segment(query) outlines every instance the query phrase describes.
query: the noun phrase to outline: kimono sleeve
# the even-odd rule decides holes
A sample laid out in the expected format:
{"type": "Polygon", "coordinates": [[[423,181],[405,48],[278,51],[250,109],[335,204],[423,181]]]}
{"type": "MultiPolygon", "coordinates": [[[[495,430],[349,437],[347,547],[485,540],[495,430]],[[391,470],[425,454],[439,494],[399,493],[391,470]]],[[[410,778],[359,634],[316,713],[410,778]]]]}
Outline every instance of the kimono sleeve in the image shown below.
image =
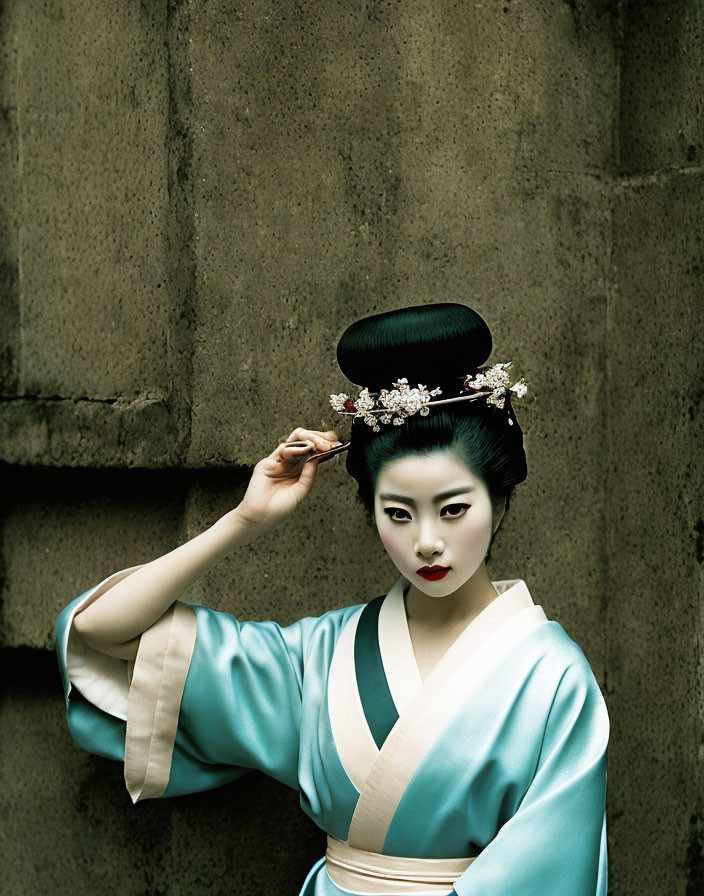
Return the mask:
{"type": "Polygon", "coordinates": [[[609,719],[604,699],[587,661],[582,654],[582,660],[577,659],[562,674],[549,711],[536,772],[516,812],[500,829],[494,838],[455,883],[453,892],[457,896],[592,896],[607,896],[607,855],[605,806],[607,745],[609,733],[609,719]]]}
{"type": "Polygon", "coordinates": [[[56,624],[56,645],[63,682],[69,731],[78,746],[98,755],[124,762],[126,786],[133,801],[163,796],[173,796],[209,789],[239,778],[251,769],[260,770],[297,790],[304,651],[307,637],[315,620],[310,616],[284,628],[273,622],[240,622],[233,615],[179,600],[142,635],[134,662],[103,655],[86,644],[71,625],[76,612],[139,566],[117,572],[74,600],[62,612],[56,624]]]}

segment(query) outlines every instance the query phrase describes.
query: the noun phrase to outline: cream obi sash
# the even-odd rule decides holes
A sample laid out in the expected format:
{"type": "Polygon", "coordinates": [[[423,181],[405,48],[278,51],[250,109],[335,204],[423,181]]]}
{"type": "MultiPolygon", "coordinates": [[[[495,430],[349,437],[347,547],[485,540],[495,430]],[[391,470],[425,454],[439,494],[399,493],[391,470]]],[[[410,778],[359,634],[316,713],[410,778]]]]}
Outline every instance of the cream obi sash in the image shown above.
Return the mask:
{"type": "Polygon", "coordinates": [[[459,858],[417,858],[388,855],[357,848],[328,835],[326,857],[326,870],[334,884],[342,889],[357,894],[376,894],[380,896],[393,896],[397,894],[413,894],[426,896],[445,896],[454,883],[470,865],[475,857],[459,858]]]}

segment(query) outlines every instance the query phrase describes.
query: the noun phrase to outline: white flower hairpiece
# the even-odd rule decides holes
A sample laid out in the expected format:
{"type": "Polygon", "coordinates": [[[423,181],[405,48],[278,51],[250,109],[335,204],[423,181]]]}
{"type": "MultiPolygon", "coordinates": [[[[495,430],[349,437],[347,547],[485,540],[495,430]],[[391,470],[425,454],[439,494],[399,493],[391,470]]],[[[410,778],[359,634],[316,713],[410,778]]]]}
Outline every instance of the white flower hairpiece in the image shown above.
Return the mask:
{"type": "MultiPolygon", "coordinates": [[[[406,377],[393,382],[393,390],[381,389],[380,393],[371,393],[365,386],[355,402],[346,393],[330,394],[330,404],[337,413],[361,418],[377,432],[381,430],[378,422],[402,425],[406,418],[420,412],[421,417],[429,414],[429,405],[438,405],[486,397],[488,403],[500,408],[504,407],[506,390],[513,391],[519,398],[526,394],[527,385],[522,377],[514,386],[509,386],[509,376],[506,371],[512,362],[498,363],[473,377],[469,374],[465,376],[457,397],[432,401],[432,396],[441,394],[442,390],[438,387],[429,391],[425,385],[420,384],[415,388],[410,388],[406,377]],[[468,395],[460,394],[469,389],[476,390],[468,395]]],[[[509,425],[514,421],[509,417],[509,425]]]]}

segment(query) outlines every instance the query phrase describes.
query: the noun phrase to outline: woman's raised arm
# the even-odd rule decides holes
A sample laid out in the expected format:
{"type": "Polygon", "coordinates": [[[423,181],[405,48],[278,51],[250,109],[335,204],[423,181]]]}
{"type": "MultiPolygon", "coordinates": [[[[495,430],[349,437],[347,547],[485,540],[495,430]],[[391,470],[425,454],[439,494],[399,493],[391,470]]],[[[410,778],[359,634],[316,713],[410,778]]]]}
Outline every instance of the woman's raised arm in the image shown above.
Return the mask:
{"type": "Polygon", "coordinates": [[[271,454],[256,465],[242,502],[206,530],[170,552],[142,566],[110,588],[96,600],[75,614],[73,626],[90,647],[109,655],[131,660],[135,658],[140,636],[206,571],[238,546],[245,545],[271,529],[292,512],[310,491],[315,480],[319,463],[316,458],[306,464],[305,460],[310,450],[325,451],[338,441],[335,431],[322,432],[296,428],[286,441],[304,440],[310,443],[308,447],[293,447],[281,442],[271,454]]]}

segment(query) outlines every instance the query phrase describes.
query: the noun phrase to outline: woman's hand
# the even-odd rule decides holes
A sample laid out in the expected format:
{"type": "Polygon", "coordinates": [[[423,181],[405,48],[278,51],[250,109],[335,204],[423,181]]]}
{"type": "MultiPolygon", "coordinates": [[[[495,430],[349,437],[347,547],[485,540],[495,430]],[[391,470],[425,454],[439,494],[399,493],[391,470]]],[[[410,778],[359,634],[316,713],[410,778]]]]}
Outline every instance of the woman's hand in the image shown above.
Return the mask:
{"type": "Polygon", "coordinates": [[[236,509],[236,514],[245,522],[265,531],[271,528],[292,513],[312,488],[320,461],[316,459],[305,462],[311,452],[327,450],[340,441],[335,431],[324,432],[309,430],[298,427],[289,436],[287,441],[305,441],[310,444],[305,447],[294,447],[282,443],[269,455],[256,464],[244,498],[236,509]]]}

